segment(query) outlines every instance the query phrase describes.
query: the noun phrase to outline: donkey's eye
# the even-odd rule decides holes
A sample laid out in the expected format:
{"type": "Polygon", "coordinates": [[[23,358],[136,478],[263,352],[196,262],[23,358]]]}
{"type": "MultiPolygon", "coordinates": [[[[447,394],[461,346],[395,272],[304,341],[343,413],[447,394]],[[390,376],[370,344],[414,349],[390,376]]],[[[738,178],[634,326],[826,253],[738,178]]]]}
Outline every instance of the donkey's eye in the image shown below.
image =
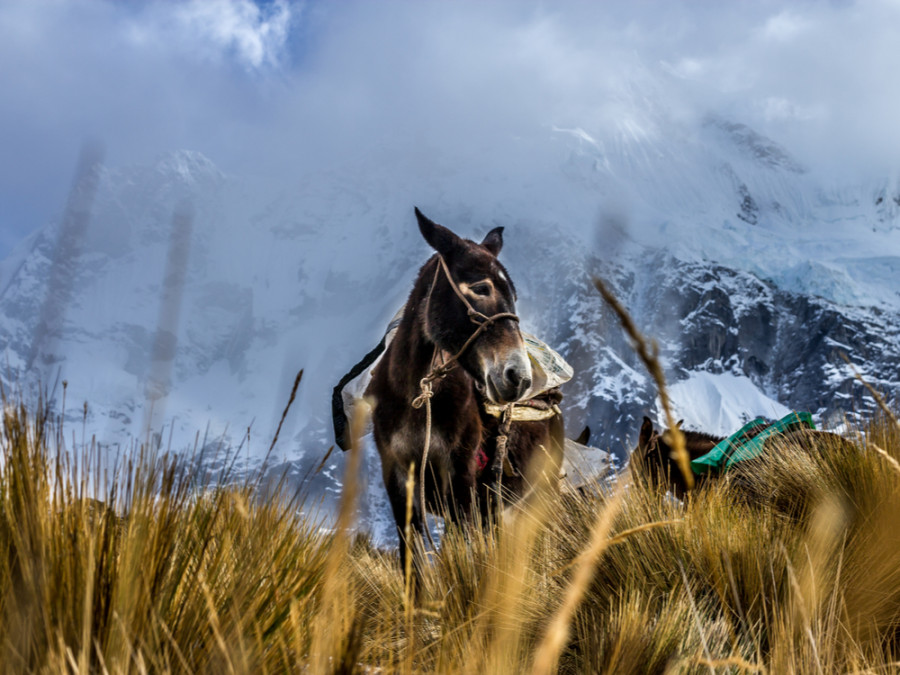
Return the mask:
{"type": "Polygon", "coordinates": [[[491,292],[491,285],[485,282],[480,282],[470,286],[469,289],[477,295],[482,296],[489,296],[491,292]]]}

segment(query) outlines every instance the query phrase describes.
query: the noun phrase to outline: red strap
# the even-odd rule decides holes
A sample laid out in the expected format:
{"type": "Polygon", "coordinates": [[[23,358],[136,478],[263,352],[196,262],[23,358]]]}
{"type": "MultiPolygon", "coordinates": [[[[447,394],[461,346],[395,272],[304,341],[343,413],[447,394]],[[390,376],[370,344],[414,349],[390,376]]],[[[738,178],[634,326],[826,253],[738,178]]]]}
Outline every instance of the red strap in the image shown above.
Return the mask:
{"type": "Polygon", "coordinates": [[[479,473],[483,471],[487,466],[489,462],[489,458],[484,451],[480,445],[476,453],[476,458],[477,466],[479,473]]]}

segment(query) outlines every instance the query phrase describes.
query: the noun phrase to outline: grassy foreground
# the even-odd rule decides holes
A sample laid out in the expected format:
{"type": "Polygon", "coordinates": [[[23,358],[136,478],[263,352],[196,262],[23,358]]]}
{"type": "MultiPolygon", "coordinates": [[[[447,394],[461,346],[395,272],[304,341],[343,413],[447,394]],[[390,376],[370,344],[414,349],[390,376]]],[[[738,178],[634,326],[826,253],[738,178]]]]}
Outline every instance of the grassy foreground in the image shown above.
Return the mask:
{"type": "Polygon", "coordinates": [[[289,498],[254,499],[250,487],[197,491],[191,475],[172,460],[135,455],[105,480],[105,492],[84,480],[89,448],[75,457],[57,452],[59,435],[45,410],[5,405],[0,442],[0,671],[5,672],[207,672],[211,673],[438,672],[481,673],[657,672],[810,673],[900,671],[900,433],[895,419],[875,419],[851,444],[826,438],[812,452],[788,445],[750,469],[681,503],[623,481],[615,488],[586,495],[536,495],[508,517],[496,534],[449,532],[425,573],[423,598],[410,604],[395,553],[378,551],[348,534],[354,487],[349,479],[338,532],[326,533],[297,515],[297,503],[289,498]]]}

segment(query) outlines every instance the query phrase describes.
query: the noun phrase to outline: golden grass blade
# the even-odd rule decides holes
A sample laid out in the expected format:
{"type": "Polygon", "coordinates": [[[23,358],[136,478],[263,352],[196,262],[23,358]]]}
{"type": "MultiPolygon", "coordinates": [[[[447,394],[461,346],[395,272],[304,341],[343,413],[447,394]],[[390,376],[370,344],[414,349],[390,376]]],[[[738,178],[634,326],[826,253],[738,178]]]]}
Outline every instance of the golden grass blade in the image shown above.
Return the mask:
{"type": "Polygon", "coordinates": [[[731,668],[737,668],[740,672],[753,673],[761,673],[764,675],[768,672],[765,667],[761,665],[751,663],[737,656],[734,656],[722,659],[715,659],[697,658],[696,664],[702,666],[706,666],[714,672],[720,668],[726,669],[731,668]]]}
{"type": "Polygon", "coordinates": [[[639,330],[628,312],[600,278],[594,278],[593,283],[609,307],[614,311],[630,340],[633,348],[653,378],[657,388],[666,418],[667,426],[665,440],[672,449],[672,455],[679,467],[689,491],[694,485],[694,475],[690,466],[690,458],[686,449],[684,437],[672,413],[670,401],[663,371],[658,359],[658,346],[655,341],[648,342],[639,330]]]}
{"type": "Polygon", "coordinates": [[[408,477],[406,483],[406,511],[404,529],[404,541],[399,542],[399,546],[404,546],[406,550],[404,570],[404,602],[408,615],[412,616],[414,605],[414,600],[412,596],[412,556],[413,558],[411,524],[413,512],[413,501],[415,493],[415,464],[411,462],[408,472],[408,477]]]}
{"type": "MultiPolygon", "coordinates": [[[[633,535],[639,533],[662,527],[684,523],[683,519],[677,519],[675,520],[670,520],[647,523],[626,530],[621,532],[609,539],[606,543],[607,548],[614,546],[623,542],[633,535]]],[[[559,576],[577,564],[582,560],[582,556],[579,557],[565,565],[548,573],[552,577],[559,576]]]]}
{"type": "Polygon", "coordinates": [[[321,608],[314,634],[312,654],[315,672],[327,672],[354,655],[347,653],[355,650],[354,640],[355,620],[353,608],[352,594],[344,567],[349,555],[351,530],[355,516],[356,501],[360,491],[359,478],[362,455],[362,436],[371,411],[371,406],[363,399],[355,407],[351,427],[351,437],[334,534],[327,555],[320,601],[321,608]]]}
{"type": "Polygon", "coordinates": [[[855,376],[864,386],[870,392],[877,404],[890,420],[891,420],[898,430],[900,430],[900,420],[889,407],[880,393],[867,381],[863,378],[861,374],[850,360],[846,353],[840,352],[841,357],[849,365],[855,376]]]}
{"type": "Polygon", "coordinates": [[[496,547],[492,550],[493,558],[485,595],[484,605],[488,611],[481,619],[473,638],[475,643],[486,643],[483,653],[475,652],[465,668],[477,672],[502,672],[509,663],[523,663],[528,659],[530,646],[524,638],[529,623],[533,618],[534,609],[532,593],[533,585],[544,571],[535,568],[535,555],[553,510],[558,502],[553,480],[548,480],[549,475],[556,475],[557,468],[549,453],[536,453],[526,471],[528,488],[521,500],[507,507],[507,514],[498,526],[496,547]]]}
{"type": "MultiPolygon", "coordinates": [[[[699,615],[693,592],[681,561],[678,562],[679,568],[684,584],[684,593],[689,601],[692,616],[695,622],[703,651],[706,655],[706,659],[700,659],[709,663],[711,659],[707,637],[699,615]]],[[[714,674],[713,666],[709,666],[710,672],[714,674]]]]}
{"type": "Polygon", "coordinates": [[[549,675],[556,671],[560,655],[569,637],[571,619],[591,580],[594,568],[600,556],[608,545],[608,535],[622,502],[623,492],[620,486],[612,497],[601,509],[591,530],[590,542],[575,567],[573,578],[565,592],[562,604],[552,618],[542,640],[535,651],[532,673],[536,675],[549,675]]]}
{"type": "Polygon", "coordinates": [[[875,443],[871,443],[870,446],[880,454],[899,475],[900,473],[900,463],[893,457],[875,443]]]}

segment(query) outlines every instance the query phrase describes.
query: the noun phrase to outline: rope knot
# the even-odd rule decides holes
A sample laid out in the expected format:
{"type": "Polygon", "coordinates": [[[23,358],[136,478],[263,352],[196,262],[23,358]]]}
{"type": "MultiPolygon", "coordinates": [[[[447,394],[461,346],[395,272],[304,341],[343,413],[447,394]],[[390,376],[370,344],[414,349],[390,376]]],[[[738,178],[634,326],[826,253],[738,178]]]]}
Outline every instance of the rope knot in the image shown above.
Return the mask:
{"type": "Polygon", "coordinates": [[[496,441],[496,452],[493,463],[492,468],[496,481],[500,479],[501,472],[507,476],[518,476],[519,474],[511,463],[508,457],[508,442],[512,419],[512,414],[513,404],[507,404],[503,411],[500,429],[496,441]]]}
{"type": "Polygon", "coordinates": [[[428,376],[420,380],[420,394],[411,403],[412,407],[419,410],[428,400],[432,398],[434,393],[432,387],[431,381],[428,376]]]}

